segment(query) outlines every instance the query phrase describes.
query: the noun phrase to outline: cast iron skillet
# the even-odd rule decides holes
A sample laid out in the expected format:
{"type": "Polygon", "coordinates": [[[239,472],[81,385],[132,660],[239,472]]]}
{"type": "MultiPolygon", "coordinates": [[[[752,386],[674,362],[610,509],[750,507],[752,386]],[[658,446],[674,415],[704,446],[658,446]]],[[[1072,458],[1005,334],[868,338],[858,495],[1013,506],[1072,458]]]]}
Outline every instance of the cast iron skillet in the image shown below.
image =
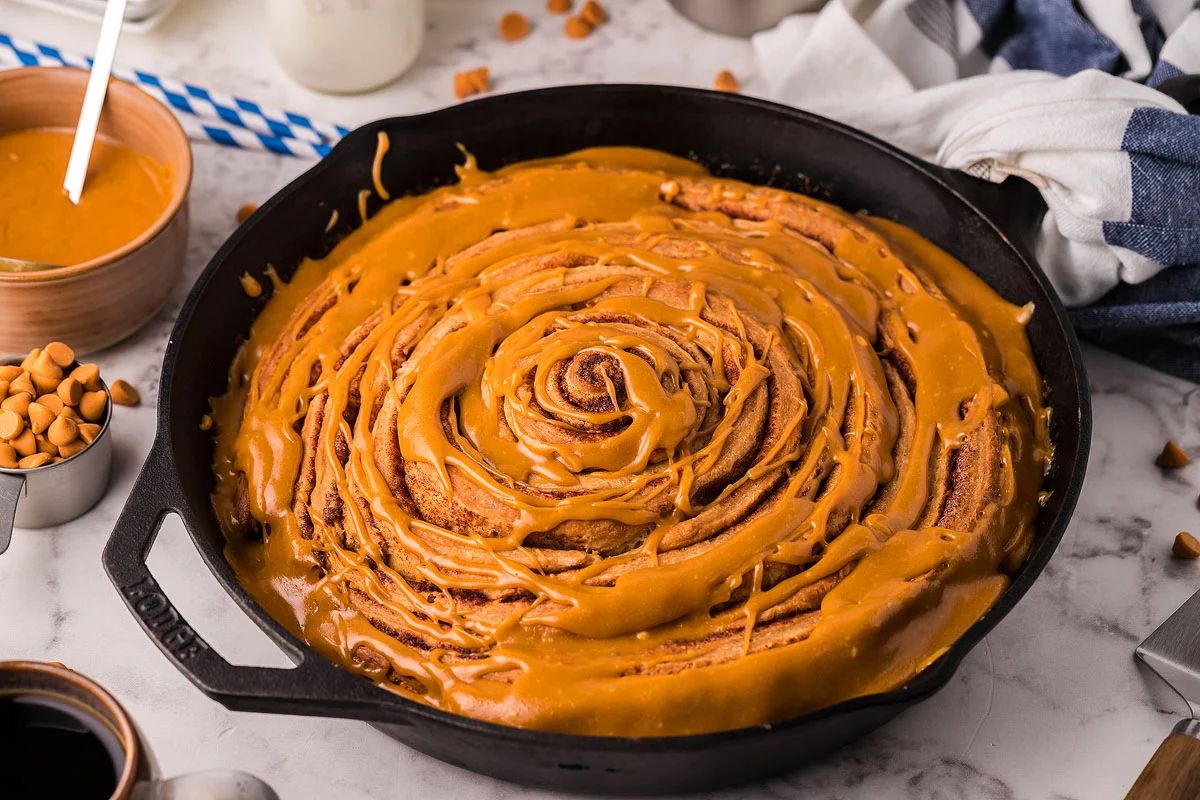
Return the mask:
{"type": "Polygon", "coordinates": [[[273,197],[221,247],[197,281],[181,310],[165,354],[159,400],[157,438],[103,555],[105,567],[133,613],[162,650],[201,690],[230,709],[349,718],[371,722],[402,742],[449,763],[518,783],[562,790],[615,793],[683,792],[733,784],[794,768],[868,732],[945,685],[969,650],[1013,607],[1043,569],[1064,532],[1082,482],[1090,436],[1090,408],[1079,348],[1062,308],[1025,246],[1045,208],[1029,187],[987,184],[926,164],[856,130],[798,110],[735,95],[659,86],[590,85],[549,89],[492,97],[423,115],[377,121],[352,132],[329,156],[273,197]],[[210,398],[225,392],[228,366],[266,298],[248,299],[237,278],[245,272],[260,274],[271,263],[286,280],[303,257],[323,254],[356,225],[358,190],[371,186],[370,170],[379,130],[388,133],[392,147],[383,167],[383,181],[393,194],[421,192],[452,181],[461,141],[486,168],[595,145],[641,145],[693,158],[720,175],[803,191],[907,224],[956,255],[1010,301],[1036,304],[1029,337],[1048,388],[1055,459],[1047,480],[1050,498],[1037,519],[1037,546],[1004,595],[945,655],[899,690],[856,699],[779,723],[706,735],[644,739],[572,736],[515,729],[444,713],[386,692],[317,655],[267,615],[239,584],[222,554],[223,537],[210,506],[212,438],[197,426],[210,398]],[[178,513],[218,582],[297,664],[295,669],[234,666],[216,653],[170,604],[144,563],[165,514],[178,513]],[[334,209],[340,221],[329,235],[324,230],[334,209]]]}

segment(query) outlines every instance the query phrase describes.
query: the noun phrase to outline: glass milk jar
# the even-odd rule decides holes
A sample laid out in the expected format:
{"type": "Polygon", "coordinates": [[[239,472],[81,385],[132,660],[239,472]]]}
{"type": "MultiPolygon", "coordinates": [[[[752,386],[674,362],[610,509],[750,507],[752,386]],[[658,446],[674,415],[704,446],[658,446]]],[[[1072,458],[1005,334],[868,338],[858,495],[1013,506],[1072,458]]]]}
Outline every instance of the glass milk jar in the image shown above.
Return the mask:
{"type": "Polygon", "coordinates": [[[399,77],[414,61],[420,49],[424,31],[424,0],[267,0],[269,36],[275,56],[286,72],[297,81],[315,90],[336,93],[362,92],[379,87],[399,77]]]}

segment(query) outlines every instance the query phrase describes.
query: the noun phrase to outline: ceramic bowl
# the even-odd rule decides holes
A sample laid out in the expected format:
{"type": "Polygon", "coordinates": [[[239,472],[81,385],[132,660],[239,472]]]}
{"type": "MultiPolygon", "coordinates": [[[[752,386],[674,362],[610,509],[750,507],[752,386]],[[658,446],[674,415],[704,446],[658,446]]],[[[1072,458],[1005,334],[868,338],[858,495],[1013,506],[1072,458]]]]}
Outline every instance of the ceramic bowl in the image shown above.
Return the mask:
{"type": "MultiPolygon", "coordinates": [[[[163,305],[181,272],[186,252],[188,225],[188,195],[192,174],[192,154],[187,136],[170,111],[162,104],[133,85],[114,79],[110,84],[98,134],[151,157],[169,167],[174,182],[167,207],[148,230],[119,249],[87,262],[34,272],[0,272],[0,354],[24,352],[54,340],[66,341],[77,353],[89,353],[114,344],[149,322],[163,305]]],[[[74,129],[89,75],[78,69],[28,67],[0,72],[0,134],[39,128],[74,129]]]]}

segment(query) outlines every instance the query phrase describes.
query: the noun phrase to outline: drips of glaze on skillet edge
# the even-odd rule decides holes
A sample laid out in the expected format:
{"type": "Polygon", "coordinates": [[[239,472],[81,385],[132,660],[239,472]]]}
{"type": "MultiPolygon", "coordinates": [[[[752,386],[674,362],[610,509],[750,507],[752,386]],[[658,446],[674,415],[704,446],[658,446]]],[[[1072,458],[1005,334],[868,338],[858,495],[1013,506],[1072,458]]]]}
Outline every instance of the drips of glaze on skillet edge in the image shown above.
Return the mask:
{"type": "Polygon", "coordinates": [[[710,177],[689,161],[646,150],[607,147],[484,173],[468,158],[457,185],[393,201],[321,261],[308,261],[267,303],[231,371],[230,393],[217,402],[216,508],[238,578],[267,610],[325,656],[395,691],[452,712],[519,727],[601,735],[670,735],[729,729],[781,719],[851,697],[898,687],[936,658],[996,600],[1027,553],[1049,451],[1041,386],[1024,330],[1030,311],[1005,302],[956,260],[904,227],[779,190],[710,177]]]}

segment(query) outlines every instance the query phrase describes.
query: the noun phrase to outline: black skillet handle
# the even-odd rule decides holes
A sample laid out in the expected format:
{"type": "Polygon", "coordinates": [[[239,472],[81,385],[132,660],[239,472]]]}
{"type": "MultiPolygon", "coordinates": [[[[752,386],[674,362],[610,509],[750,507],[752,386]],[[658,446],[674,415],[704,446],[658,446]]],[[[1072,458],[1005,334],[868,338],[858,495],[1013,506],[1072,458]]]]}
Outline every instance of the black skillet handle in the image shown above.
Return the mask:
{"type": "Polygon", "coordinates": [[[102,554],[106,571],[141,626],[179,670],[208,695],[232,710],[348,717],[404,724],[403,715],[397,713],[398,698],[339,668],[313,652],[286,641],[278,642],[298,666],[290,669],[233,665],[216,652],[184,619],[149,572],[146,559],[167,513],[176,513],[188,525],[187,501],[175,480],[176,471],[164,444],[157,440],[146,461],[102,554]]]}

